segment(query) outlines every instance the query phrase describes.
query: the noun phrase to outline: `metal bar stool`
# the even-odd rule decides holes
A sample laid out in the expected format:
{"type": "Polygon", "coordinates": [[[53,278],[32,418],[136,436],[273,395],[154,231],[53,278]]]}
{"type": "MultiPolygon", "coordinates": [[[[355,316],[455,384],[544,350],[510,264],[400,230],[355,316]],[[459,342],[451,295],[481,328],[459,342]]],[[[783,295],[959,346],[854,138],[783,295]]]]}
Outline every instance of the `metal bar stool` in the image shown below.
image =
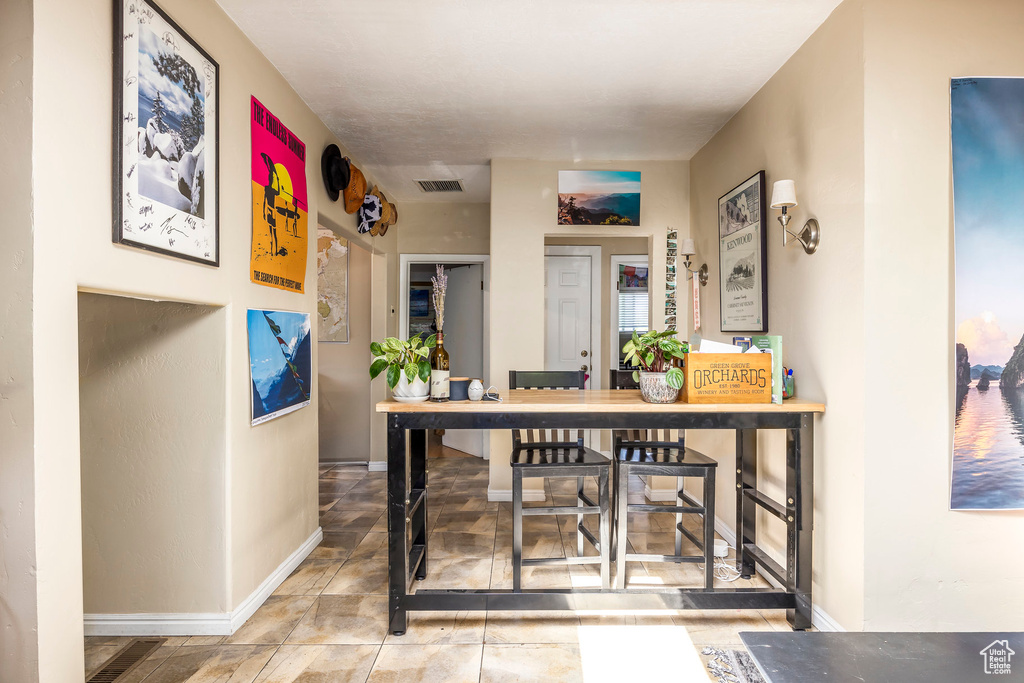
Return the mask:
{"type": "MultiPolygon", "coordinates": [[[[570,430],[537,430],[526,430],[526,440],[522,438],[521,430],[512,430],[513,450],[510,459],[513,477],[513,590],[520,593],[522,566],[560,564],[601,564],[602,588],[610,588],[610,558],[611,540],[610,497],[611,460],[597,452],[583,445],[583,430],[576,431],[574,436],[570,430]],[[577,557],[568,557],[522,559],[523,516],[577,514],[577,557]],[[523,478],[560,478],[575,477],[577,481],[577,504],[573,506],[523,506],[523,478]],[[589,475],[598,478],[598,503],[594,502],[584,491],[584,481],[589,475]],[[583,525],[584,515],[599,514],[599,538],[583,525]],[[584,539],[597,549],[598,556],[584,556],[584,539]]],[[[509,389],[584,389],[585,373],[581,371],[509,371],[509,389]]]]}
{"type": "Polygon", "coordinates": [[[688,562],[705,564],[705,588],[712,589],[714,578],[714,514],[716,461],[684,445],[684,432],[680,429],[676,438],[672,439],[671,430],[613,431],[616,460],[615,478],[616,500],[616,588],[621,589],[626,585],[626,561],[665,562],[679,563],[688,562]],[[651,513],[675,513],[675,536],[674,555],[627,553],[628,511],[651,513]],[[630,474],[676,477],[678,486],[676,504],[671,506],[651,504],[629,504],[628,499],[628,481],[630,474]],[[686,477],[699,477],[703,479],[703,504],[699,503],[683,490],[683,482],[686,477]],[[683,514],[697,514],[703,517],[702,539],[696,536],[683,525],[683,514]],[[682,541],[684,535],[701,551],[701,555],[682,555],[682,541]]]}

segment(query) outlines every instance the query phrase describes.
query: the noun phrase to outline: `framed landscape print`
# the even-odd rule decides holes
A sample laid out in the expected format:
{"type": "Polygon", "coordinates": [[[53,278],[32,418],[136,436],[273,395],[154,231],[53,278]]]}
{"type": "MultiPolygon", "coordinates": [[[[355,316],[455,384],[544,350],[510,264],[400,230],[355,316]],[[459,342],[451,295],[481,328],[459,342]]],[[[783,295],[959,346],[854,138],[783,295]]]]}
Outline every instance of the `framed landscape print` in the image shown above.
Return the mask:
{"type": "Polygon", "coordinates": [[[218,137],[218,109],[219,65],[156,5],[146,0],[115,0],[114,63],[114,156],[115,164],[113,241],[214,266],[219,266],[218,137]]]}
{"type": "Polygon", "coordinates": [[[721,332],[768,332],[767,287],[767,257],[765,171],[760,171],[719,198],[720,276],[721,332]]]}
{"type": "Polygon", "coordinates": [[[638,226],[640,222],[641,172],[631,171],[601,171],[566,170],[558,172],[558,225],[579,225],[638,226]]]}

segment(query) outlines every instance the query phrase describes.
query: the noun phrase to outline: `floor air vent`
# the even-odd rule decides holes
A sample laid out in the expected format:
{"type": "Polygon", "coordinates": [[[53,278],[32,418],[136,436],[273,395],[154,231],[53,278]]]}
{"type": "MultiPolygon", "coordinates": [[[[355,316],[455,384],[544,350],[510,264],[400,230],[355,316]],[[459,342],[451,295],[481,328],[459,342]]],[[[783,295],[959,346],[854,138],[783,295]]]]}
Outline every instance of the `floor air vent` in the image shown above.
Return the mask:
{"type": "Polygon", "coordinates": [[[460,178],[455,180],[414,180],[423,192],[464,192],[464,187],[460,178]]]}
{"type": "Polygon", "coordinates": [[[85,683],[114,683],[120,680],[128,673],[141,663],[167,640],[166,638],[148,638],[144,639],[134,639],[113,656],[95,673],[85,683]]]}

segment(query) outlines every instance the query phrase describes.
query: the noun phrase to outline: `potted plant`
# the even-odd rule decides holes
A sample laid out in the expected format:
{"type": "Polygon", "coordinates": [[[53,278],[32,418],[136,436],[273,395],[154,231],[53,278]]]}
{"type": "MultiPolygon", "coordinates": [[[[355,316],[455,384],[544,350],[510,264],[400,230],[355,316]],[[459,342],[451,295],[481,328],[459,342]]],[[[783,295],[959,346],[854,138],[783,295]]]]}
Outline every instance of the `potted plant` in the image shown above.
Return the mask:
{"type": "Polygon", "coordinates": [[[673,364],[675,359],[684,360],[689,344],[675,339],[676,331],[670,330],[659,332],[653,330],[639,335],[634,330],[632,339],[623,346],[623,350],[626,354],[625,361],[640,369],[633,371],[634,380],[638,382],[643,400],[652,403],[670,403],[676,401],[684,379],[682,371],[673,364]]]}
{"type": "Polygon", "coordinates": [[[369,370],[371,380],[385,371],[387,384],[396,401],[413,403],[426,401],[429,394],[429,382],[431,371],[429,359],[430,351],[436,344],[436,335],[431,335],[425,341],[417,334],[406,341],[396,338],[387,338],[382,342],[371,342],[370,349],[374,357],[369,370]]]}

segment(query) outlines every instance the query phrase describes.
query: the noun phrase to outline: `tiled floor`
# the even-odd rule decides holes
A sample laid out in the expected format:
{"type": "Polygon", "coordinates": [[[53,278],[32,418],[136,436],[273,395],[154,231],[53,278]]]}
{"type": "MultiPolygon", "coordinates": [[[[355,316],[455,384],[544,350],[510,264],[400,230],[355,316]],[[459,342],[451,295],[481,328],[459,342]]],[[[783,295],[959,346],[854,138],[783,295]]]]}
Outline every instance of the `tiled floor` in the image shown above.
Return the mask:
{"type": "MultiPolygon", "coordinates": [[[[537,612],[533,613],[412,613],[407,634],[396,638],[387,632],[385,475],[357,466],[321,467],[320,504],[324,541],[232,637],[172,638],[123,681],[216,683],[370,682],[623,681],[650,674],[660,681],[707,681],[697,650],[704,645],[739,646],[739,630],[788,630],[783,612],[731,611],[636,613],[537,612]]],[[[428,579],[414,587],[511,587],[511,504],[487,502],[488,463],[444,448],[430,461],[430,558],[428,579]]],[[[575,554],[574,518],[531,517],[524,522],[525,556],[575,554]]],[[[524,587],[588,586],[598,581],[597,567],[532,567],[524,570],[524,587]]],[[[630,582],[701,586],[701,573],[695,565],[634,565],[630,566],[630,582]]],[[[631,544],[670,553],[672,517],[664,515],[638,515],[629,532],[631,544]]],[[[129,639],[85,638],[86,674],[91,673],[129,639]]],[[[573,481],[547,486],[549,504],[573,504],[573,481]]],[[[630,481],[630,498],[643,501],[643,482],[630,481]]],[[[732,585],[766,585],[759,579],[732,585]]]]}

